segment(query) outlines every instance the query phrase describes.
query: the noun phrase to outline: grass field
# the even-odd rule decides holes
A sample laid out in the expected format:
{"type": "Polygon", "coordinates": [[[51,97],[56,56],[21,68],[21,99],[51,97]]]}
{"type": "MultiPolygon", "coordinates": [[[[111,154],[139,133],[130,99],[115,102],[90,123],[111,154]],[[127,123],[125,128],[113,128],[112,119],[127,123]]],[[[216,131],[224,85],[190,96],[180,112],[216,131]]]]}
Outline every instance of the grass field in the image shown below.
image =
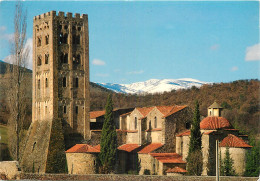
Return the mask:
{"type": "Polygon", "coordinates": [[[1,135],[0,143],[5,143],[6,145],[8,141],[7,134],[7,126],[1,125],[0,126],[0,137],[1,135]]]}

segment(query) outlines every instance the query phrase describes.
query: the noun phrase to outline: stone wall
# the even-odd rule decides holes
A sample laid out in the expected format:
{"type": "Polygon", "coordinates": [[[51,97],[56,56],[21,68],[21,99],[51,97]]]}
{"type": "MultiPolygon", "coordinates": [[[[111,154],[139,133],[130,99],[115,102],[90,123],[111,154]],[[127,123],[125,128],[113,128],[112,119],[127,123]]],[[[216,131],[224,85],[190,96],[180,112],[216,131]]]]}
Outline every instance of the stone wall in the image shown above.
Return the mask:
{"type": "Polygon", "coordinates": [[[6,175],[7,179],[12,180],[19,179],[20,174],[20,170],[19,165],[17,161],[4,161],[0,162],[0,174],[2,174],[6,175]]]}
{"type": "Polygon", "coordinates": [[[140,166],[141,168],[139,172],[140,175],[143,175],[145,171],[146,170],[150,170],[148,171],[152,174],[154,172],[152,167],[154,162],[154,158],[148,154],[138,154],[138,158],[140,162],[140,166]]]}
{"type": "MultiPolygon", "coordinates": [[[[106,174],[80,175],[60,174],[44,174],[40,175],[36,174],[28,174],[23,173],[22,175],[21,173],[21,179],[40,180],[96,180],[94,181],[103,180],[112,180],[116,181],[120,180],[131,181],[145,181],[149,180],[154,181],[215,181],[217,177],[209,176],[167,176],[147,175],[127,175],[119,174],[121,175],[113,174],[106,174]]],[[[255,177],[220,177],[220,181],[255,181],[259,178],[255,177]]]]}
{"type": "MultiPolygon", "coordinates": [[[[235,170],[236,174],[241,175],[243,175],[245,171],[246,158],[246,154],[248,150],[248,148],[236,148],[230,147],[229,150],[230,156],[233,160],[234,161],[233,166],[235,170]]],[[[221,158],[223,161],[225,157],[226,147],[220,147],[221,157],[221,158]]]]}
{"type": "Polygon", "coordinates": [[[68,168],[68,173],[71,174],[92,174],[96,173],[97,159],[97,154],[91,153],[66,153],[67,162],[68,168]]]}

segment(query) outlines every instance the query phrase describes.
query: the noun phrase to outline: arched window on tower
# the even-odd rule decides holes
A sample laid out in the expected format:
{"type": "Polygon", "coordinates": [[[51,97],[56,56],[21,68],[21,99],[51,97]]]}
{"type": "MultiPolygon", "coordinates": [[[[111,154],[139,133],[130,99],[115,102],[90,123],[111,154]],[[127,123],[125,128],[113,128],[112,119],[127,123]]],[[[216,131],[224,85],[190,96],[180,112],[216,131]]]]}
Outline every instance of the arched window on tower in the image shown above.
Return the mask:
{"type": "Polygon", "coordinates": [[[38,37],[37,38],[37,47],[41,46],[41,36],[40,36],[38,37]]]}
{"type": "Polygon", "coordinates": [[[38,79],[38,89],[40,89],[40,79],[38,79]]]}
{"type": "Polygon", "coordinates": [[[49,58],[49,54],[45,54],[45,64],[48,64],[49,58]]]}
{"type": "Polygon", "coordinates": [[[66,77],[63,77],[63,82],[62,83],[63,87],[64,87],[68,86],[66,85],[67,81],[66,83],[66,77]]]}
{"type": "Polygon", "coordinates": [[[45,38],[45,42],[47,46],[49,43],[49,35],[46,35],[45,38]]]}
{"type": "Polygon", "coordinates": [[[47,89],[48,85],[48,78],[46,78],[45,81],[45,86],[47,89]]]}
{"type": "Polygon", "coordinates": [[[154,120],[154,128],[157,128],[157,117],[155,117],[154,120]]]}
{"type": "Polygon", "coordinates": [[[40,54],[37,58],[37,65],[40,66],[41,66],[42,63],[41,56],[40,54]]]}

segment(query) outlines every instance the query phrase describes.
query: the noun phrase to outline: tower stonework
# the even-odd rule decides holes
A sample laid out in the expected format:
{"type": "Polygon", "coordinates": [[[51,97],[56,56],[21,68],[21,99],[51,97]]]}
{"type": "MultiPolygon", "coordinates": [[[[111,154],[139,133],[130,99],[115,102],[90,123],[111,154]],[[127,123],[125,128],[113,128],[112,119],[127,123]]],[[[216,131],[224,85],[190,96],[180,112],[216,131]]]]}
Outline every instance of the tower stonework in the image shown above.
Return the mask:
{"type": "Polygon", "coordinates": [[[76,13],[74,17],[72,17],[72,13],[67,13],[65,17],[64,12],[59,12],[57,17],[55,11],[52,11],[39,16],[34,17],[33,34],[34,47],[33,76],[33,102],[32,119],[33,121],[38,120],[60,119],[64,121],[72,128],[72,132],[81,133],[84,138],[87,139],[89,134],[89,109],[90,105],[89,98],[89,57],[88,18],[86,14],[81,15],[76,13]]]}
{"type": "Polygon", "coordinates": [[[64,144],[60,146],[52,146],[53,140],[60,142],[64,142],[62,132],[73,135],[74,133],[79,134],[85,139],[89,139],[90,128],[89,117],[90,102],[89,81],[89,48],[88,25],[88,17],[85,13],[81,15],[77,13],[73,16],[71,12],[64,15],[64,12],[61,12],[51,11],[34,17],[33,26],[33,78],[32,113],[32,123],[28,131],[28,136],[26,140],[24,152],[22,156],[21,166],[24,171],[31,172],[38,172],[43,173],[53,170],[52,165],[57,165],[57,163],[53,163],[54,157],[57,161],[60,155],[64,155],[64,150],[62,152],[56,151],[64,148],[64,144]]]}

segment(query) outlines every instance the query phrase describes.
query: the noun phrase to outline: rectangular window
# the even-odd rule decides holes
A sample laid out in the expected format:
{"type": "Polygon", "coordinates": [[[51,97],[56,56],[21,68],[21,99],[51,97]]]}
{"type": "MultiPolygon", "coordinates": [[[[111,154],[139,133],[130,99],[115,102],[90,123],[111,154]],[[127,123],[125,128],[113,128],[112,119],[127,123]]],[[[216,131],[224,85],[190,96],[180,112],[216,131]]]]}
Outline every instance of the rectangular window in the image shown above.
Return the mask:
{"type": "Polygon", "coordinates": [[[45,81],[45,86],[47,89],[48,85],[48,78],[46,78],[45,81]]]}
{"type": "Polygon", "coordinates": [[[40,79],[38,79],[38,89],[40,89],[40,79]]]}
{"type": "Polygon", "coordinates": [[[40,54],[37,58],[37,65],[40,66],[41,66],[41,58],[40,54]]]}
{"type": "Polygon", "coordinates": [[[49,44],[49,35],[48,35],[46,36],[45,37],[46,45],[49,44]]]}
{"type": "Polygon", "coordinates": [[[78,106],[76,106],[75,109],[75,113],[78,114],[78,106]]]}
{"type": "Polygon", "coordinates": [[[63,113],[66,114],[67,113],[66,106],[64,106],[63,109],[63,113]]]}
{"type": "Polygon", "coordinates": [[[45,64],[48,64],[49,56],[49,54],[45,54],[45,64]]]}
{"type": "Polygon", "coordinates": [[[68,86],[66,84],[66,77],[63,77],[63,85],[62,83],[63,87],[64,87],[68,86]]]}
{"type": "Polygon", "coordinates": [[[41,46],[41,36],[40,36],[38,37],[37,38],[37,47],[41,46]]]}
{"type": "Polygon", "coordinates": [[[75,80],[75,87],[78,88],[78,78],[73,79],[75,80]]]}

